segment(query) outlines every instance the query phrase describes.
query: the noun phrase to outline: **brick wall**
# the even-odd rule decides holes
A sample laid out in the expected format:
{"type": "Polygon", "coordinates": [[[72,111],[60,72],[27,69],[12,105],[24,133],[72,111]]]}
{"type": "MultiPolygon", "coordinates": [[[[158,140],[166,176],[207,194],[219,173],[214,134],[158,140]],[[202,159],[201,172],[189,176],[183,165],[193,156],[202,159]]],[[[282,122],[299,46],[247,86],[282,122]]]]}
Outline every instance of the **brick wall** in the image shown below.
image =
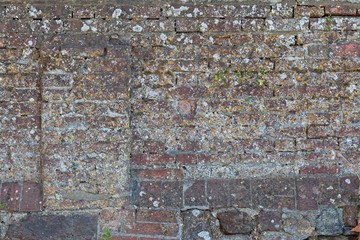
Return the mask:
{"type": "Polygon", "coordinates": [[[184,3],[177,1],[42,1],[1,0],[0,5],[0,239],[84,239],[142,240],[154,239],[352,239],[356,234],[350,231],[356,224],[359,185],[360,135],[359,115],[360,47],[360,4],[355,0],[325,1],[310,0],[296,1],[191,1],[184,3]]]}

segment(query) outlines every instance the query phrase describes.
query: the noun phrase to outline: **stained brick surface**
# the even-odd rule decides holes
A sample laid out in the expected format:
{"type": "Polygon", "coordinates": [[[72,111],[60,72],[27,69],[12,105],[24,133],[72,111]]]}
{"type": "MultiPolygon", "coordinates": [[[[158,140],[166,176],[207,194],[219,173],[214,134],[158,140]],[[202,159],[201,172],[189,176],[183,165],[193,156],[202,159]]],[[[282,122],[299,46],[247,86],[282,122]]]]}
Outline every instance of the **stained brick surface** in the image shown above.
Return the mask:
{"type": "Polygon", "coordinates": [[[153,0],[119,1],[37,1],[5,0],[0,3],[0,239],[98,239],[110,234],[113,239],[227,239],[229,234],[238,239],[292,239],[345,237],[352,234],[348,229],[354,226],[358,199],[353,197],[359,193],[359,109],[360,5],[355,1],[346,0],[258,1],[190,1],[186,2],[153,0]]]}

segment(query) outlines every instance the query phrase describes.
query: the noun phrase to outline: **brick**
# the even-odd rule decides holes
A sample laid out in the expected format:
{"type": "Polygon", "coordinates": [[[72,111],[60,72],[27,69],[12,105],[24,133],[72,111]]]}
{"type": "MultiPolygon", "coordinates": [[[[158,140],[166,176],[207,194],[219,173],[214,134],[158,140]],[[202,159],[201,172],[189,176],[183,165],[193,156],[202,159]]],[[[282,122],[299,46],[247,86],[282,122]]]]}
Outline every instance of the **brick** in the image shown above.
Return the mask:
{"type": "Polygon", "coordinates": [[[282,227],[282,212],[278,211],[262,211],[260,212],[259,221],[260,229],[263,231],[279,231],[282,227]]]}
{"type": "Polygon", "coordinates": [[[182,211],[182,218],[184,223],[183,228],[183,236],[185,236],[185,239],[188,240],[193,239],[197,239],[200,232],[207,232],[209,237],[213,238],[213,237],[217,238],[221,237],[211,230],[215,228],[213,228],[213,224],[215,223],[215,218],[212,216],[211,211],[207,210],[201,210],[195,209],[193,210],[182,211]]]}
{"type": "Polygon", "coordinates": [[[313,18],[318,17],[322,17],[325,15],[325,11],[323,7],[317,6],[296,6],[294,9],[294,16],[297,17],[309,17],[313,18]]]}
{"type": "Polygon", "coordinates": [[[360,57],[360,44],[354,43],[349,43],[347,44],[341,44],[331,45],[330,47],[331,51],[331,55],[335,57],[346,58],[360,57]]]}
{"type": "Polygon", "coordinates": [[[180,180],[183,178],[183,174],[181,170],[175,169],[138,169],[134,171],[135,176],[141,179],[149,179],[166,180],[171,180],[175,179],[176,180],[180,180]]]}
{"type": "Polygon", "coordinates": [[[185,206],[207,206],[206,196],[205,187],[205,181],[201,180],[197,181],[191,182],[185,182],[184,189],[184,202],[185,206]]]}
{"type": "Polygon", "coordinates": [[[32,214],[27,216],[21,220],[11,225],[8,230],[6,236],[11,239],[33,239],[39,239],[43,238],[52,239],[50,238],[59,239],[67,239],[72,238],[83,239],[89,239],[96,237],[97,231],[97,216],[89,214],[74,214],[69,216],[49,214],[50,215],[32,214]]]}
{"type": "Polygon", "coordinates": [[[310,30],[317,30],[334,31],[339,30],[350,31],[355,30],[353,31],[359,30],[360,26],[357,18],[353,17],[331,17],[331,18],[324,19],[326,18],[310,19],[310,30]]]}
{"type": "Polygon", "coordinates": [[[31,182],[24,182],[22,188],[21,200],[20,205],[20,211],[28,212],[33,211],[39,211],[41,210],[43,205],[42,196],[42,190],[40,184],[31,182]]]}
{"type": "Polygon", "coordinates": [[[196,113],[196,101],[192,100],[180,100],[178,103],[178,111],[181,115],[188,116],[195,115],[196,113]]]}
{"type": "Polygon", "coordinates": [[[343,6],[331,6],[327,5],[329,6],[325,6],[325,13],[326,15],[337,16],[348,16],[355,15],[357,14],[357,10],[355,7],[351,6],[341,5],[343,6]]]}
{"type": "Polygon", "coordinates": [[[302,19],[266,19],[265,22],[266,30],[271,31],[300,31],[307,30],[308,28],[308,20],[302,19]]]}
{"type": "Polygon", "coordinates": [[[285,4],[279,3],[273,6],[272,7],[270,14],[270,16],[275,17],[288,18],[292,18],[294,14],[294,8],[292,5],[288,4],[285,4]]]}
{"type": "Polygon", "coordinates": [[[138,240],[138,237],[124,236],[113,236],[109,239],[112,240],[138,240]]]}
{"type": "Polygon", "coordinates": [[[126,231],[127,233],[136,234],[141,234],[146,233],[149,235],[153,235],[172,236],[176,236],[178,232],[178,226],[177,224],[167,223],[136,223],[135,227],[133,228],[127,228],[126,231]]]}
{"type": "Polygon", "coordinates": [[[138,210],[136,214],[136,221],[139,222],[160,222],[177,223],[176,214],[174,211],[162,210],[138,210]]]}
{"type": "Polygon", "coordinates": [[[334,130],[329,126],[311,126],[308,128],[307,135],[310,138],[319,138],[335,136],[334,130]]]}
{"type": "Polygon", "coordinates": [[[297,209],[300,210],[314,210],[318,209],[318,200],[319,184],[319,180],[315,178],[298,178],[300,179],[296,179],[296,189],[297,195],[296,193],[297,201],[297,209]]]}
{"type": "Polygon", "coordinates": [[[135,197],[138,199],[138,205],[144,207],[158,208],[162,205],[161,200],[161,182],[157,181],[158,182],[140,182],[139,185],[139,189],[138,196],[135,197]]]}
{"type": "Polygon", "coordinates": [[[182,208],[183,204],[183,183],[179,181],[175,181],[171,182],[163,182],[161,191],[162,195],[162,205],[168,207],[182,208]]]}
{"type": "Polygon", "coordinates": [[[295,141],[293,140],[279,140],[275,141],[275,149],[278,151],[294,151],[295,149],[295,141]]]}
{"type": "Polygon", "coordinates": [[[329,166],[331,167],[325,166],[308,166],[300,168],[299,173],[302,174],[327,174],[331,175],[332,174],[336,174],[340,172],[340,169],[336,166],[329,166]]]}
{"type": "Polygon", "coordinates": [[[242,20],[242,30],[245,31],[251,31],[249,32],[256,31],[261,31],[265,29],[265,20],[263,19],[244,19],[246,20],[242,20]]]}
{"type": "Polygon", "coordinates": [[[250,181],[249,180],[237,179],[231,179],[233,180],[229,180],[229,206],[233,206],[242,208],[251,207],[252,202],[251,201],[250,181]]]}
{"type": "Polygon", "coordinates": [[[248,214],[248,213],[235,210],[230,210],[232,211],[221,212],[217,214],[217,218],[219,219],[221,231],[225,234],[250,234],[255,228],[255,221],[248,214]]]}
{"type": "Polygon", "coordinates": [[[226,180],[222,180],[218,179],[220,180],[208,180],[207,183],[207,198],[208,202],[211,207],[224,207],[228,206],[228,202],[229,198],[228,194],[229,182],[226,180]]]}
{"type": "Polygon", "coordinates": [[[340,190],[341,198],[346,202],[357,202],[357,199],[355,199],[352,197],[359,195],[358,191],[359,185],[359,180],[357,177],[353,176],[350,176],[346,177],[341,177],[340,180],[340,190]]]}
{"type": "Polygon", "coordinates": [[[177,154],[176,157],[176,163],[182,164],[183,165],[196,164],[197,162],[197,155],[193,154],[177,154]]]}
{"type": "Polygon", "coordinates": [[[132,156],[132,160],[133,164],[140,165],[151,165],[151,166],[155,165],[159,165],[170,164],[175,162],[175,158],[173,156],[167,155],[160,155],[150,154],[152,155],[140,154],[142,155],[138,155],[132,156]]]}
{"type": "Polygon", "coordinates": [[[291,178],[280,178],[278,179],[269,179],[265,180],[261,179],[252,181],[251,185],[252,187],[252,194],[253,204],[256,206],[261,206],[268,209],[282,209],[280,208],[295,209],[295,189],[294,180],[291,178]]]}
{"type": "Polygon", "coordinates": [[[339,185],[338,178],[330,177],[326,177],[324,178],[320,178],[319,181],[319,192],[318,201],[319,205],[334,205],[339,202],[338,196],[339,192],[339,185]]]}
{"type": "Polygon", "coordinates": [[[20,200],[21,194],[21,186],[19,183],[15,182],[4,182],[6,183],[2,183],[1,188],[0,198],[0,202],[4,204],[9,211],[17,211],[19,210],[19,206],[21,199],[20,200]]]}
{"type": "Polygon", "coordinates": [[[348,205],[343,207],[343,219],[345,226],[355,227],[357,224],[356,220],[357,218],[358,211],[358,207],[353,205],[348,205]]]}

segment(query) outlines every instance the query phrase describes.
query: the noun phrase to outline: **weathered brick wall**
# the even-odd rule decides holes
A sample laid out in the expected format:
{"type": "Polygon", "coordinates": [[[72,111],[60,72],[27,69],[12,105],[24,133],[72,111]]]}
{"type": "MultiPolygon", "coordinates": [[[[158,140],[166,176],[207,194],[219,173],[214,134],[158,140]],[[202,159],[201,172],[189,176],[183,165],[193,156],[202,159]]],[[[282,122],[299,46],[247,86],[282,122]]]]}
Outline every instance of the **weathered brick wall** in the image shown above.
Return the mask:
{"type": "Polygon", "coordinates": [[[359,95],[360,69],[360,4],[359,0],[321,1],[314,0],[264,1],[168,1],[44,1],[0,0],[0,239],[106,239],[112,235],[112,240],[185,239],[350,239],[355,235],[349,230],[356,225],[357,200],[352,197],[358,194],[360,149],[359,95]]]}

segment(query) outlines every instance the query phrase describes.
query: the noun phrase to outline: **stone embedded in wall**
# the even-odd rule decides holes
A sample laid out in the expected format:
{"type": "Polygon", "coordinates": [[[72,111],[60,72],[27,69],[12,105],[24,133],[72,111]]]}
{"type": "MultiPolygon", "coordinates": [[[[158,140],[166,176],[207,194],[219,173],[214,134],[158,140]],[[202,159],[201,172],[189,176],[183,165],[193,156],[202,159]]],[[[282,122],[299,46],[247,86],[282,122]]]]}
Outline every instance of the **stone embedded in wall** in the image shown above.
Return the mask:
{"type": "Polygon", "coordinates": [[[255,230],[256,224],[254,219],[246,212],[245,212],[238,210],[233,210],[229,211],[221,212],[217,213],[217,218],[219,219],[221,231],[225,234],[250,234],[255,230]]]}
{"type": "Polygon", "coordinates": [[[31,240],[40,239],[84,239],[96,239],[97,231],[97,215],[91,214],[58,215],[52,214],[48,215],[36,214],[31,214],[17,222],[14,223],[9,226],[5,239],[27,239],[31,240]]]}

